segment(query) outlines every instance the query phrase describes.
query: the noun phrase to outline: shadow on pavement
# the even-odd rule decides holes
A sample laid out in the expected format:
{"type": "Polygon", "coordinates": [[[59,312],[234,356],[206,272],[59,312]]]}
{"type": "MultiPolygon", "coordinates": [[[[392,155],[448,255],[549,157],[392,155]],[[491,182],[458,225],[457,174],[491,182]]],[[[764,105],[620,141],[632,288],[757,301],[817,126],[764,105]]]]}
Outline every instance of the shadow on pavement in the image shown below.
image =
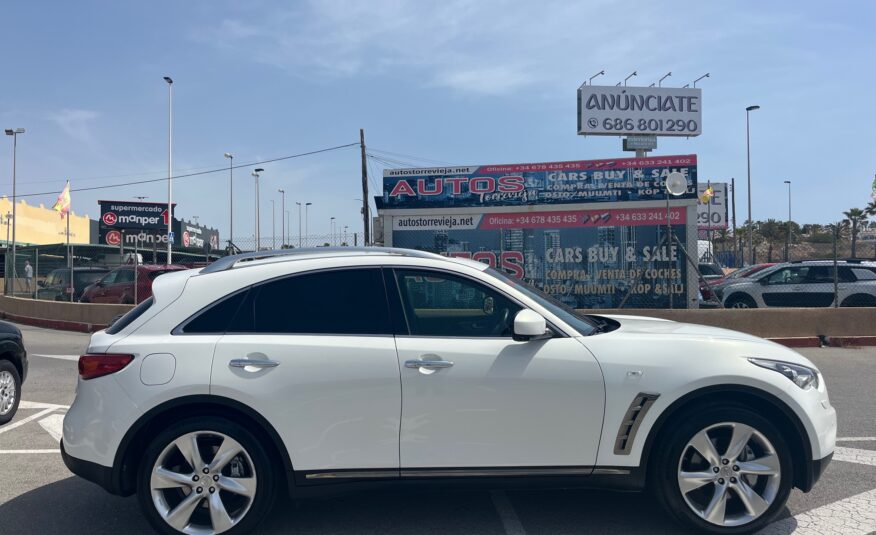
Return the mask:
{"type": "MultiPolygon", "coordinates": [[[[524,531],[527,535],[546,534],[674,534],[683,532],[646,495],[577,490],[556,490],[544,491],[516,490],[505,493],[512,510],[498,513],[490,492],[480,491],[382,491],[295,502],[282,498],[259,532],[266,534],[393,534],[443,535],[449,533],[469,533],[504,535],[524,531]]],[[[133,535],[154,533],[141,513],[135,497],[122,498],[108,494],[97,486],[75,477],[70,477],[23,494],[0,506],[0,515],[4,535],[34,534],[59,535],[122,533],[133,535]]],[[[784,535],[792,532],[795,523],[791,517],[771,526],[770,535],[784,535]]]]}

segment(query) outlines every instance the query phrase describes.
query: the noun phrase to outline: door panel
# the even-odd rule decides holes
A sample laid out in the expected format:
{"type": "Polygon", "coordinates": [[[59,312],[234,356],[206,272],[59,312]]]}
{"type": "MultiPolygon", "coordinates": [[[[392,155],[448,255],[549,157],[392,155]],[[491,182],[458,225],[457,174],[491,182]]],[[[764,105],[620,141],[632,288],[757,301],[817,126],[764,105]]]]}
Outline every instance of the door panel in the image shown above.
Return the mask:
{"type": "Polygon", "coordinates": [[[235,335],[224,335],[217,345],[213,365],[211,394],[236,399],[255,409],[274,426],[287,448],[295,470],[314,470],[372,468],[398,468],[399,419],[401,406],[398,361],[393,336],[235,335]],[[233,359],[269,359],[279,364],[272,368],[234,368],[229,365],[233,359]]]}
{"type": "Polygon", "coordinates": [[[604,388],[600,368],[588,351],[574,338],[557,338],[541,341],[515,342],[509,338],[474,338],[458,339],[397,336],[397,344],[402,376],[403,406],[401,428],[400,455],[402,468],[522,466],[594,466],[603,416],[604,388]],[[450,361],[453,367],[432,369],[405,367],[406,362],[421,359],[450,361]]]}

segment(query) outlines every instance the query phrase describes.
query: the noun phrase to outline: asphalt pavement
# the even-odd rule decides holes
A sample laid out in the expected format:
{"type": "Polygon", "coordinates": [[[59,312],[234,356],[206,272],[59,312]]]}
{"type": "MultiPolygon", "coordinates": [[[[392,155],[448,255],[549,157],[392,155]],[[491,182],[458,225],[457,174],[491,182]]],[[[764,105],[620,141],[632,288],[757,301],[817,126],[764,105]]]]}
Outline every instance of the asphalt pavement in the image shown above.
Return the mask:
{"type": "MultiPolygon", "coordinates": [[[[516,490],[512,491],[469,491],[375,492],[299,502],[281,501],[263,527],[263,533],[344,534],[408,533],[413,534],[481,533],[502,535],[603,533],[660,534],[681,533],[648,495],[576,490],[516,490]]],[[[57,450],[62,417],[75,396],[77,356],[86,349],[89,335],[21,326],[30,357],[30,374],[24,388],[22,407],[14,420],[0,429],[0,532],[7,535],[24,534],[66,535],[116,533],[152,533],[140,511],[135,497],[113,497],[95,485],[73,476],[65,467],[57,450]]],[[[771,535],[847,534],[876,534],[876,426],[873,380],[876,375],[876,348],[845,349],[825,348],[800,350],[822,370],[839,417],[839,441],[835,458],[814,490],[807,495],[795,490],[781,518],[762,532],[771,535]]]]}

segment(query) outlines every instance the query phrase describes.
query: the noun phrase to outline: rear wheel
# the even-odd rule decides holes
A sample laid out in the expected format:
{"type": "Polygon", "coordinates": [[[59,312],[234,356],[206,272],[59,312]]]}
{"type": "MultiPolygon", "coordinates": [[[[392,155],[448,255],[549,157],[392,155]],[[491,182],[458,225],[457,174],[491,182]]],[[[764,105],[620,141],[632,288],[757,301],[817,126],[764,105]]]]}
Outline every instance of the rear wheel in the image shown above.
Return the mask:
{"type": "Polygon", "coordinates": [[[13,418],[16,412],[20,401],[21,381],[20,376],[17,369],[12,362],[5,360],[0,360],[0,425],[7,423],[13,418]]]}
{"type": "Polygon", "coordinates": [[[145,514],[155,530],[168,534],[240,534],[252,532],[270,510],[275,498],[276,470],[282,470],[282,466],[272,464],[264,449],[249,431],[234,422],[220,418],[208,417],[180,421],[161,433],[148,447],[139,471],[138,480],[138,499],[145,514]]]}
{"type": "Polygon", "coordinates": [[[876,307],[876,297],[865,294],[858,294],[850,296],[844,300],[841,304],[842,307],[876,307]]]}
{"type": "Polygon", "coordinates": [[[734,405],[724,406],[713,405],[685,414],[665,435],[651,472],[653,487],[658,499],[670,514],[683,524],[700,532],[720,534],[750,533],[762,528],[775,517],[785,504],[792,488],[793,469],[790,450],[777,429],[767,420],[747,407],[734,405]]]}
{"type": "Polygon", "coordinates": [[[734,294],[727,298],[725,305],[725,308],[738,308],[742,309],[753,308],[757,308],[757,304],[753,298],[746,294],[734,294]]]}

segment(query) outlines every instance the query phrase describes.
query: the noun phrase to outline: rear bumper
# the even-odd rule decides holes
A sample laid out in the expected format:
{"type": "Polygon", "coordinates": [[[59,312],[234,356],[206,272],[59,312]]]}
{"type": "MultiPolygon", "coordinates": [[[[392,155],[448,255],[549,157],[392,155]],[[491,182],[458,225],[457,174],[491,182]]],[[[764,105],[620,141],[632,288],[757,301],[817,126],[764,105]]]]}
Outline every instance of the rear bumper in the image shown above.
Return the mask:
{"type": "Polygon", "coordinates": [[[69,455],[66,451],[62,440],[60,446],[62,458],[68,469],[74,474],[98,485],[111,494],[121,495],[122,493],[117,490],[114,480],[113,468],[104,466],[96,463],[76,458],[69,455]]]}

